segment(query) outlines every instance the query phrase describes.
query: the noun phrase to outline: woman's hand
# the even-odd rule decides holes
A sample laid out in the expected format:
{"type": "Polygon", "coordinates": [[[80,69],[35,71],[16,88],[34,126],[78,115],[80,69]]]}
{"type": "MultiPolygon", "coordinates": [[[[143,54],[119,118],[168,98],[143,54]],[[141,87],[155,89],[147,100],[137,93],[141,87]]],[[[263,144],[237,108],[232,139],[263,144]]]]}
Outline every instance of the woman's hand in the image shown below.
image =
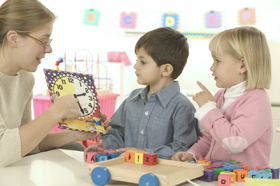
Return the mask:
{"type": "Polygon", "coordinates": [[[56,94],[53,94],[51,98],[53,103],[52,107],[55,107],[55,112],[58,113],[56,114],[61,113],[61,119],[66,118],[77,118],[81,116],[80,110],[78,104],[77,105],[78,101],[72,94],[69,94],[59,98],[56,94]]]}

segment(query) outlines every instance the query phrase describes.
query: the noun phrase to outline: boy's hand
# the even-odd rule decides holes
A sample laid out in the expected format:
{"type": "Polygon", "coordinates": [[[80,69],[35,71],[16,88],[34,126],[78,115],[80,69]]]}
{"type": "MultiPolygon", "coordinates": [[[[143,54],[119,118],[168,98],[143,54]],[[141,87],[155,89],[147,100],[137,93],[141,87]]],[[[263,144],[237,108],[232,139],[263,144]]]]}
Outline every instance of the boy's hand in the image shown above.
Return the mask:
{"type": "Polygon", "coordinates": [[[180,161],[184,161],[182,162],[189,161],[195,161],[195,158],[194,160],[193,155],[187,152],[178,152],[172,156],[171,160],[180,161]]]}
{"type": "Polygon", "coordinates": [[[93,151],[94,152],[106,150],[106,149],[105,145],[104,145],[102,140],[99,140],[99,143],[94,145],[88,146],[84,151],[84,159],[86,162],[87,158],[87,152],[93,151]]]}
{"type": "Polygon", "coordinates": [[[202,91],[196,94],[193,98],[194,101],[197,102],[197,103],[199,106],[200,107],[207,103],[211,101],[214,101],[215,103],[215,100],[213,96],[210,92],[203,84],[198,81],[197,82],[197,83],[202,90],[202,91]]]}
{"type": "Polygon", "coordinates": [[[101,119],[104,121],[106,121],[104,124],[105,130],[106,128],[106,133],[108,133],[110,131],[111,127],[110,125],[111,119],[108,119],[107,121],[107,116],[102,112],[101,113],[101,119]]]}

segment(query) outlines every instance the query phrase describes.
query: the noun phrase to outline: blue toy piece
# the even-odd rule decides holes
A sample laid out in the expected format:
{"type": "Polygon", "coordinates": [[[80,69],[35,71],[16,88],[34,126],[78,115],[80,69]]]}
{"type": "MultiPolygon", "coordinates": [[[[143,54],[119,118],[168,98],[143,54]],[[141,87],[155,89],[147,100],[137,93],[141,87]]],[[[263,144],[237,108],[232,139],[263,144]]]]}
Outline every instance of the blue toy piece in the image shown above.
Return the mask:
{"type": "Polygon", "coordinates": [[[140,177],[139,182],[139,186],[148,186],[146,185],[153,186],[159,186],[159,181],[156,175],[152,174],[153,173],[149,173],[147,174],[146,174],[140,177]]]}
{"type": "Polygon", "coordinates": [[[95,157],[95,162],[99,162],[108,160],[108,155],[104,154],[96,154],[95,157]]]}
{"type": "Polygon", "coordinates": [[[119,157],[120,154],[118,153],[108,153],[108,159],[113,159],[119,157]]]}
{"type": "Polygon", "coordinates": [[[91,178],[94,184],[98,186],[102,186],[106,184],[110,181],[111,177],[109,170],[105,167],[103,166],[99,166],[101,167],[97,167],[92,170],[91,174],[91,178]]]}

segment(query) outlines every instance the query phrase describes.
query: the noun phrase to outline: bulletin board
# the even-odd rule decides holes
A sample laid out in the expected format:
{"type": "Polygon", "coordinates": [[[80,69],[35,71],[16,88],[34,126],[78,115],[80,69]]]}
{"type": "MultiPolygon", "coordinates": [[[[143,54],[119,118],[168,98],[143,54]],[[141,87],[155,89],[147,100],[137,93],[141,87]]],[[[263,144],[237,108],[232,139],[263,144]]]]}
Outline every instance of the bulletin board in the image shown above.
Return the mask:
{"type": "MultiPolygon", "coordinates": [[[[188,62],[182,74],[178,79],[182,90],[183,89],[200,91],[196,83],[197,79],[202,82],[214,93],[218,91],[213,80],[209,69],[212,63],[212,59],[208,47],[212,35],[221,31],[235,27],[245,25],[239,21],[242,19],[245,24],[257,27],[266,34],[271,52],[272,60],[272,84],[271,89],[267,91],[272,103],[280,104],[280,82],[280,61],[280,36],[279,32],[280,28],[280,0],[237,0],[233,1],[215,0],[143,0],[139,2],[128,0],[118,0],[94,1],[90,0],[74,1],[63,0],[57,1],[51,0],[40,0],[59,17],[55,24],[52,36],[54,39],[52,43],[53,52],[62,53],[66,51],[70,53],[85,47],[93,53],[99,53],[101,61],[107,61],[107,52],[112,51],[125,51],[133,63],[136,59],[134,51],[134,46],[143,33],[162,26],[169,26],[185,34],[189,40],[190,48],[190,53],[188,62]]],[[[130,93],[133,89],[141,87],[136,82],[135,72],[133,66],[125,69],[124,93],[130,93]]],[[[40,83],[34,86],[40,88],[40,83]]],[[[38,76],[43,76],[41,72],[38,76]]]]}

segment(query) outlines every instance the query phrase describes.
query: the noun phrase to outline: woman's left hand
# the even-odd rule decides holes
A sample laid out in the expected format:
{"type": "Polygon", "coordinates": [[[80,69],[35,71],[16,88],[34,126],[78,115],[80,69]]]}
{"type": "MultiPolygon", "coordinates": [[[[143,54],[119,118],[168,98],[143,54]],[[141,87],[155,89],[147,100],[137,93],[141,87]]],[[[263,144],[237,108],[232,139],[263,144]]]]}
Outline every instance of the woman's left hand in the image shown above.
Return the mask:
{"type": "Polygon", "coordinates": [[[197,82],[197,83],[202,90],[202,91],[196,94],[193,98],[193,99],[199,106],[200,107],[209,102],[214,101],[215,103],[215,100],[213,96],[210,92],[203,84],[198,81],[197,82]]]}

